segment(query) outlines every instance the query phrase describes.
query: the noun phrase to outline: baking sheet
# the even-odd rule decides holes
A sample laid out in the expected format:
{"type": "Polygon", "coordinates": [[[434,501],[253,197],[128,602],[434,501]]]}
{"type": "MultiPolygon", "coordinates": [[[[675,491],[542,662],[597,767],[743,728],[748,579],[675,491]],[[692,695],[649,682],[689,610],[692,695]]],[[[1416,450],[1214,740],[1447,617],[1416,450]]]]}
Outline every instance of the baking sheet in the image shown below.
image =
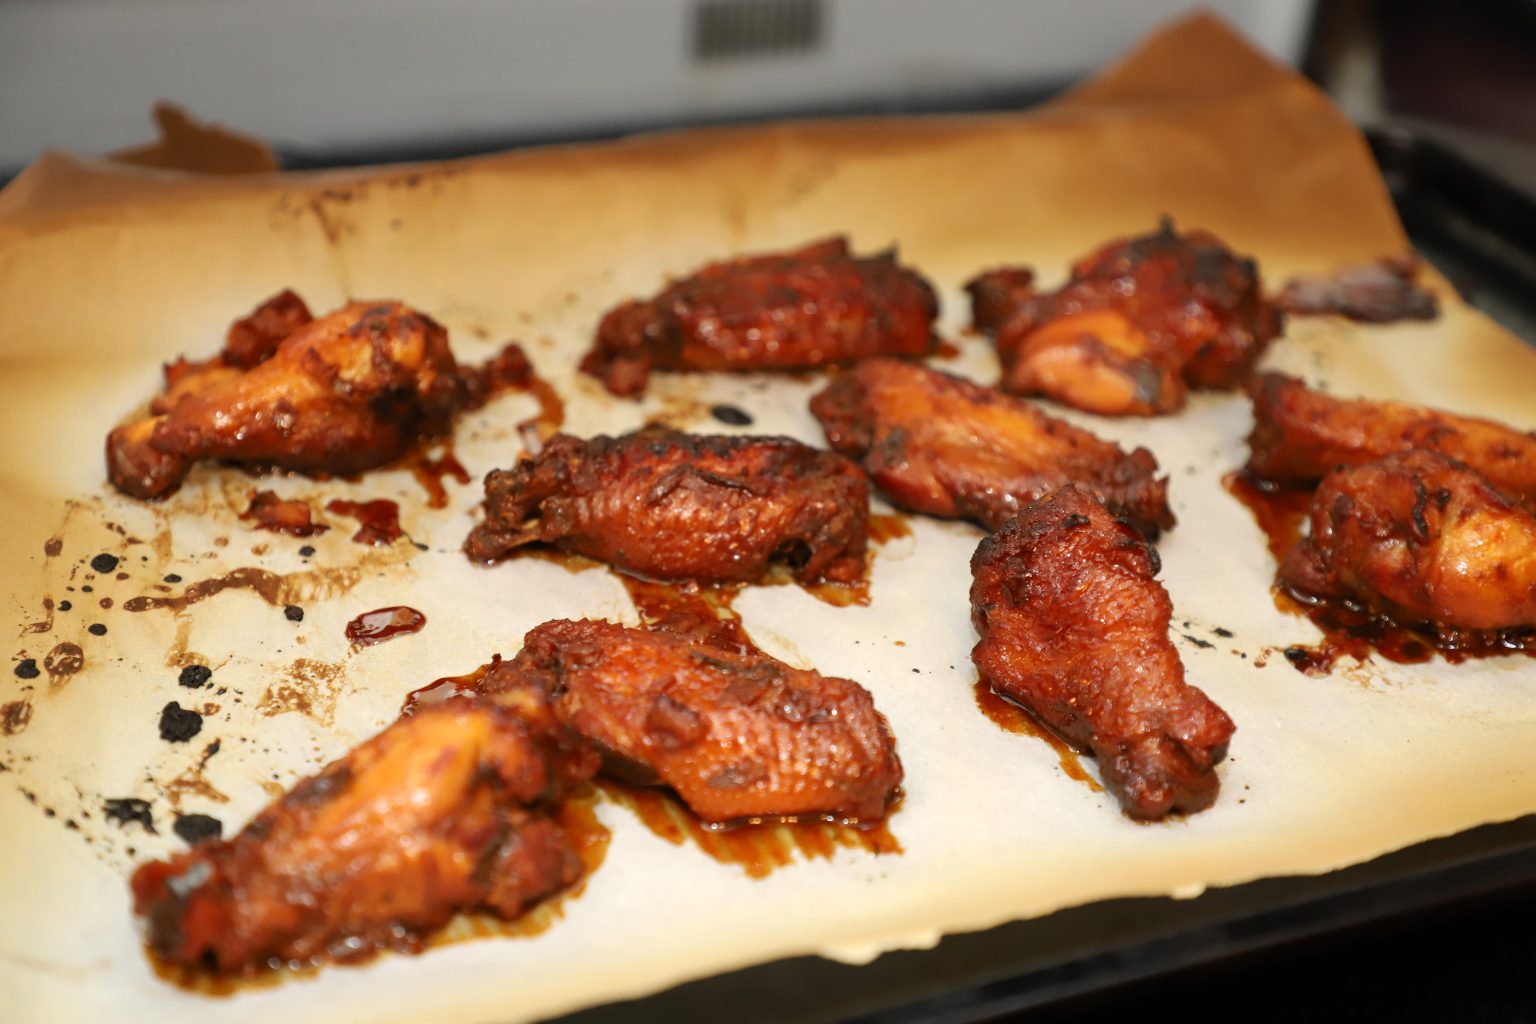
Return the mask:
{"type": "MultiPolygon", "coordinates": [[[[31,719],[0,745],[0,976],[17,1019],[520,1020],[655,990],[685,979],[808,951],[851,960],[1081,903],[1125,895],[1188,894],[1270,875],[1324,872],[1410,843],[1536,810],[1525,747],[1536,721],[1536,672],[1530,659],[1345,667],[1320,680],[1299,675],[1272,649],[1314,638],[1312,626],[1273,609],[1264,539],[1218,479],[1243,459],[1247,404],[1237,396],[1197,396],[1183,415],[1152,421],[1073,420],[1159,455],[1182,523],[1159,544],[1188,672],[1238,723],[1217,807],[1188,820],[1140,827],[1118,815],[1110,798],[1066,777],[1046,743],[997,730],[973,705],[967,567],[978,529],[914,518],[912,536],[876,549],[869,607],[829,608],[794,587],[749,588],[735,604],[750,632],[771,654],[865,682],[892,723],[908,773],[906,803],[890,825],[906,852],[878,858],[847,850],[758,879],[656,838],[617,805],[599,811],[614,833],[607,862],[543,935],[462,943],[210,999],[155,979],[140,953],[124,882],[133,862],[173,850],[172,801],[238,826],[283,787],[383,726],[409,689],[515,649],[522,632],[551,616],[634,618],[621,586],[604,570],[573,575],[540,560],[478,570],[457,554],[479,488],[454,488],[451,507],[433,511],[404,472],[324,484],[203,467],[172,502],[154,508],[118,498],[103,483],[100,444],[110,425],[152,393],[162,359],[214,351],[230,318],[290,285],[319,310],[355,297],[400,297],[443,320],[462,359],[477,360],[516,337],[567,401],[570,432],[619,431],[656,417],[691,429],[734,431],[707,418],[710,404],[729,401],[755,416],[751,430],[822,439],[804,404],[817,379],[658,376],[643,404],[615,401],[572,369],[603,309],[711,258],[848,231],[862,250],[894,243],[941,288],[944,331],[963,351],[942,366],[993,381],[997,368],[985,342],[959,334],[967,318],[960,283],[989,263],[1024,260],[1058,277],[1070,258],[1170,213],[1258,256],[1267,280],[1404,251],[1406,242],[1362,140],[1309,85],[1260,58],[1212,19],[1177,24],[1093,84],[1032,115],[831,123],[689,133],[411,168],[221,179],[47,155],[0,196],[0,420],[15,656],[39,659],[63,642],[80,646],[85,666],[70,676],[0,681],[0,704],[28,701],[31,719]],[[253,532],[235,519],[253,486],[312,497],[395,497],[414,541],[374,552],[349,543],[344,523],[311,543],[253,532]],[[122,608],[171,572],[192,582],[248,565],[284,576],[283,600],[306,608],[300,625],[249,592],[225,592],[181,616],[122,608]],[[341,628],[358,611],[400,602],[429,615],[421,635],[352,653],[341,628]],[[165,701],[219,704],[191,744],[164,744],[155,727],[165,701]],[[103,798],[150,798],[159,835],[102,821],[103,798]],[[178,688],[176,662],[205,658],[223,695],[178,688]],[[84,580],[90,556],[117,553],[129,578],[84,580]],[[45,630],[44,597],[72,602],[45,630]]],[[[1297,320],[1267,360],[1343,393],[1399,397],[1536,426],[1536,355],[1436,284],[1446,313],[1437,323],[1371,327],[1297,320]]],[[[531,399],[508,396],[462,423],[456,453],[475,475],[515,460],[531,399]]]]}

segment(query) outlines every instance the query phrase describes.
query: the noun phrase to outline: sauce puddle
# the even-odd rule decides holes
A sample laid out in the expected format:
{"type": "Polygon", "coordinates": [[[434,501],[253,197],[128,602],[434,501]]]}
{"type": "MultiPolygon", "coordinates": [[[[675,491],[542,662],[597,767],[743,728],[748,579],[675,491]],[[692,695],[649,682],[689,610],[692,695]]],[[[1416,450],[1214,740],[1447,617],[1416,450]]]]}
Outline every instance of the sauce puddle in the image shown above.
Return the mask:
{"type": "Polygon", "coordinates": [[[1053,730],[1044,724],[1023,706],[996,692],[986,680],[978,679],[974,686],[976,704],[985,716],[1005,731],[1036,737],[1048,743],[1056,753],[1062,770],[1067,777],[1084,784],[1095,792],[1103,792],[1103,786],[1082,766],[1080,753],[1053,730]]]}
{"type": "Polygon", "coordinates": [[[357,502],[333,498],[326,506],[327,511],[352,518],[359,522],[359,529],[351,538],[354,542],[375,546],[391,544],[403,536],[399,518],[399,509],[396,502],[383,499],[365,502],[357,502]]]}
{"type": "Polygon", "coordinates": [[[402,635],[409,635],[419,632],[427,622],[425,614],[416,609],[406,606],[389,606],[364,613],[351,620],[345,628],[345,636],[355,647],[372,646],[402,635]]]}

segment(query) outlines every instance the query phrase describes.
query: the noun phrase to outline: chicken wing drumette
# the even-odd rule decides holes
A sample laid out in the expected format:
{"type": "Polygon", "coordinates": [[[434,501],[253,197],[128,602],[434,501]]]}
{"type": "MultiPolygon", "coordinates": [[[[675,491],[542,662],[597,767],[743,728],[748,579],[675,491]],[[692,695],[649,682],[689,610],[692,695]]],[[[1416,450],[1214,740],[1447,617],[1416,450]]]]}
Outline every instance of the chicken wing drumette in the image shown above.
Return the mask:
{"type": "Polygon", "coordinates": [[[601,436],[587,440],[556,434],[536,457],[487,475],[484,521],[470,533],[464,548],[472,559],[489,562],[532,543],[551,544],[651,578],[726,582],[759,580],[774,562],[789,565],[798,581],[854,582],[864,574],[869,484],[848,460],[786,438],[690,435],[654,428],[616,438],[601,436]]]}
{"type": "Polygon", "coordinates": [[[1172,602],[1155,576],[1160,567],[1156,552],[1133,529],[1115,520],[1088,491],[1071,485],[1030,506],[981,543],[972,561],[972,619],[981,638],[972,655],[980,673],[998,693],[1022,705],[1070,743],[1097,756],[1104,781],[1131,817],[1149,819],[1207,808],[1214,800],[1220,784],[1214,768],[1224,757],[1234,727],[1228,716],[1199,689],[1186,683],[1184,668],[1168,634],[1172,602]]]}
{"type": "Polygon", "coordinates": [[[159,498],[174,492],[197,460],[219,459],[314,474],[347,474],[375,468],[397,457],[419,439],[446,433],[456,412],[483,400],[502,375],[502,367],[522,354],[514,345],[480,371],[458,366],[448,346],[446,331],[430,318],[397,302],[355,302],[315,320],[296,296],[284,292],[232,327],[223,353],[203,363],[178,362],[165,367],[166,390],[151,403],[150,415],[115,428],[106,439],[108,475],[115,487],[134,497],[159,498]]]}
{"type": "Polygon", "coordinates": [[[628,628],[601,621],[550,621],[530,631],[508,674],[487,677],[478,692],[495,700],[505,684],[528,678],[550,693],[555,717],[604,751],[608,769],[631,781],[669,786],[703,820],[717,822],[776,816],[824,816],[868,822],[883,817],[901,782],[902,770],[889,729],[865,688],[852,681],[794,669],[762,653],[723,643],[706,635],[628,628]]]}
{"type": "Polygon", "coordinates": [[[832,449],[860,462],[875,484],[901,506],[924,514],[972,519],[994,530],[1025,505],[1073,481],[1095,493],[1113,511],[1152,537],[1175,523],[1166,498],[1167,477],[1158,479],[1156,458],[1142,447],[1127,455],[1120,447],[1048,414],[1028,402],[915,363],[877,357],[839,375],[810,402],[832,449]]]}
{"type": "Polygon", "coordinates": [[[410,948],[460,910],[479,909],[508,918],[579,879],[581,865],[549,811],[568,783],[595,771],[597,759],[587,750],[551,743],[505,707],[460,701],[422,711],[399,722],[302,783],[260,814],[235,839],[206,842],[169,860],[140,866],[132,880],[136,911],[147,921],[150,946],[166,961],[232,975],[275,962],[309,962],[321,957],[344,959],[387,947],[410,948]]]}
{"type": "Polygon", "coordinates": [[[1331,472],[1318,487],[1310,511],[1311,534],[1297,543],[1281,564],[1278,577],[1281,585],[1303,601],[1346,600],[1399,623],[1477,632],[1536,628],[1536,516],[1467,465],[1440,453],[1420,450],[1394,453],[1375,462],[1331,472]]]}
{"type": "Polygon", "coordinates": [[[1004,368],[1001,386],[1012,393],[1046,396],[1086,411],[1109,415],[1153,415],[1176,411],[1185,404],[1188,388],[1232,389],[1246,379],[1268,342],[1278,335],[1282,322],[1278,309],[1264,299],[1255,261],[1234,255],[1219,238],[1203,230],[1181,234],[1166,220],[1159,232],[1113,242],[1073,265],[1070,281],[1053,294],[1035,291],[1031,271],[1006,267],[983,274],[968,284],[976,326],[994,336],[1004,368]]]}
{"type": "Polygon", "coordinates": [[[877,354],[922,355],[933,349],[932,323],[938,312],[936,293],[922,277],[898,264],[893,250],[866,257],[852,256],[846,238],[836,237],[789,252],[751,256],[707,265],[692,275],[673,283],[652,299],[627,301],[609,312],[600,323],[594,345],[580,366],[618,396],[641,394],[652,369],[726,371],[807,369],[877,354]]]}
{"type": "Polygon", "coordinates": [[[1288,486],[1310,486],[1337,468],[1373,462],[1389,454],[1412,449],[1437,452],[1467,464],[1508,495],[1536,508],[1536,433],[1523,433],[1489,420],[1457,415],[1397,402],[1339,399],[1312,389],[1299,380],[1276,373],[1260,375],[1253,386],[1254,426],[1248,440],[1251,453],[1245,468],[1254,476],[1288,486]]]}

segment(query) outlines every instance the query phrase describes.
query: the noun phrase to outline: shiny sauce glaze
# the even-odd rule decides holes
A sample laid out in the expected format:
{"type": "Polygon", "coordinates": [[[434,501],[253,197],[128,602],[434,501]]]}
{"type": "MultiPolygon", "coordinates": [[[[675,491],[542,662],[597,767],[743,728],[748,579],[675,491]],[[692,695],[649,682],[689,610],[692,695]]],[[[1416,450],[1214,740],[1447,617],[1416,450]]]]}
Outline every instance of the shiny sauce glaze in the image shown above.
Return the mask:
{"type": "Polygon", "coordinates": [[[396,502],[382,499],[365,502],[357,502],[333,498],[326,506],[326,510],[334,514],[350,517],[358,521],[359,529],[351,538],[354,542],[375,546],[390,545],[404,535],[399,518],[399,509],[396,502]]]}
{"type": "Polygon", "coordinates": [[[470,484],[471,477],[466,468],[458,461],[452,447],[446,447],[435,457],[429,456],[425,450],[415,450],[406,457],[405,464],[428,496],[428,505],[432,508],[445,508],[448,503],[448,493],[444,483],[444,478],[450,478],[462,485],[470,484]]]}
{"type": "Polygon", "coordinates": [[[418,610],[407,606],[389,606],[363,613],[350,621],[345,628],[346,638],[358,647],[375,645],[400,636],[418,633],[428,621],[426,615],[418,610]]]}
{"type": "Polygon", "coordinates": [[[974,695],[977,706],[988,719],[1006,731],[1032,736],[1043,740],[1051,746],[1057,755],[1062,772],[1069,778],[1084,784],[1096,792],[1103,792],[1103,787],[1083,766],[1079,752],[1065,740],[1021,705],[994,690],[989,681],[979,678],[974,685],[974,695]]]}
{"type": "MultiPolygon", "coordinates": [[[[1295,669],[1312,676],[1328,674],[1341,656],[1364,662],[1373,654],[1399,664],[1423,663],[1437,655],[1454,664],[1471,658],[1523,653],[1536,658],[1536,630],[1470,631],[1427,624],[1407,623],[1370,611],[1350,600],[1322,600],[1293,592],[1276,581],[1271,590],[1277,607],[1287,613],[1307,616],[1324,636],[1317,644],[1285,647],[1279,651],[1295,669]]],[[[1311,490],[1281,487],[1239,471],[1224,476],[1223,486],[1249,510],[1264,535],[1277,566],[1301,537],[1313,499],[1311,490]]]]}

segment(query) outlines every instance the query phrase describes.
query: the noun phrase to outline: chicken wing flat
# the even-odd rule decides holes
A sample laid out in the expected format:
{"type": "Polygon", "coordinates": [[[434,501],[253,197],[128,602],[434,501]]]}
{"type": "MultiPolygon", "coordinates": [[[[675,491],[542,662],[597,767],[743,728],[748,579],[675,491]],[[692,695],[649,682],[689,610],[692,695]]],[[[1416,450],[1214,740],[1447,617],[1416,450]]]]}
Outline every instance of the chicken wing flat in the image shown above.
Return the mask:
{"type": "Polygon", "coordinates": [[[1183,665],[1168,635],[1172,601],[1155,576],[1160,567],[1156,552],[1134,530],[1113,518],[1087,490],[1071,485],[1029,506],[979,545],[972,562],[972,619],[981,638],[972,655],[980,674],[997,692],[1023,706],[1069,742],[1098,758],[1104,782],[1132,818],[1155,819],[1172,812],[1196,812],[1212,804],[1220,787],[1215,767],[1223,759],[1234,727],[1228,716],[1199,689],[1186,683],[1183,665]]]}
{"type": "Polygon", "coordinates": [[[1106,415],[1154,415],[1176,411],[1184,406],[1188,388],[1228,389],[1244,382],[1268,343],[1281,332],[1281,313],[1263,298],[1256,263],[1233,254],[1219,238],[1203,230],[1181,234],[1166,220],[1158,232],[1113,242],[1073,265],[1070,280],[1054,294],[1034,291],[1031,271],[1006,267],[983,274],[968,284],[976,327],[994,336],[1004,368],[1001,386],[1010,393],[1046,396],[1083,410],[1106,415]]]}
{"type": "Polygon", "coordinates": [[[150,416],[121,425],[107,436],[106,452],[109,478],[118,489],[136,498],[162,498],[177,489],[196,460],[218,459],[319,475],[357,473],[394,460],[419,439],[446,433],[456,412],[482,399],[507,356],[504,352],[485,372],[459,367],[450,351],[445,330],[424,314],[396,302],[355,302],[313,321],[297,297],[278,296],[235,325],[221,355],[205,363],[176,362],[166,368],[166,391],[151,403],[150,416]],[[278,342],[272,340],[292,324],[299,325],[278,342]]]}
{"type": "Polygon", "coordinates": [[[587,440],[556,434],[538,456],[487,476],[484,521],[470,533],[464,548],[471,559],[490,562],[533,542],[549,544],[655,579],[721,582],[759,580],[775,562],[788,565],[799,582],[861,580],[865,566],[868,483],[856,466],[840,456],[778,437],[703,436],[651,429],[614,438],[602,436],[587,440]]]}
{"type": "Polygon", "coordinates": [[[1151,537],[1175,524],[1166,499],[1167,478],[1158,479],[1156,458],[1143,447],[1128,454],[1117,446],[1046,413],[1030,403],[919,364],[877,357],[841,374],[811,400],[811,410],[823,426],[832,449],[860,462],[875,484],[901,506],[925,514],[974,520],[995,530],[1023,506],[1074,481],[1097,495],[1113,513],[1127,519],[1151,537]]]}
{"type": "Polygon", "coordinates": [[[1477,631],[1536,628],[1536,517],[1466,464],[1433,451],[1405,451],[1329,474],[1317,489],[1310,512],[1311,534],[1297,543],[1280,566],[1279,582],[1303,601],[1348,600],[1395,621],[1477,631]]]}
{"type": "Polygon", "coordinates": [[[923,355],[933,348],[932,323],[938,312],[937,296],[923,277],[897,264],[894,250],[865,257],[852,256],[846,237],[835,237],[786,253],[756,255],[707,265],[691,276],[673,283],[652,299],[627,301],[609,312],[600,323],[594,346],[580,366],[617,396],[641,394],[652,369],[722,371],[807,369],[877,354],[923,355]]]}
{"type": "Polygon", "coordinates": [[[1285,313],[1293,315],[1334,315],[1365,323],[1390,323],[1405,320],[1434,320],[1438,315],[1438,304],[1434,295],[1423,288],[1417,280],[1421,265],[1416,259],[1388,259],[1346,267],[1327,277],[1301,276],[1287,282],[1277,301],[1285,313]]]}
{"type": "Polygon", "coordinates": [[[1413,449],[1437,452],[1468,464],[1506,494],[1530,505],[1536,505],[1536,433],[1522,433],[1493,421],[1456,415],[1398,402],[1338,399],[1310,388],[1298,379],[1275,373],[1260,375],[1253,387],[1254,426],[1248,440],[1251,453],[1245,468],[1255,476],[1285,485],[1304,486],[1313,484],[1338,467],[1363,465],[1395,452],[1413,449]]]}
{"type": "Polygon", "coordinates": [[[668,785],[703,820],[717,822],[781,816],[828,816],[853,822],[883,818],[903,778],[889,728],[865,688],[852,681],[795,669],[764,654],[692,634],[629,628],[602,621],[550,621],[529,632],[509,672],[483,681],[479,692],[495,699],[503,685],[524,686],[529,678],[551,695],[555,717],[604,750],[610,770],[638,783],[668,785]]]}
{"type": "Polygon", "coordinates": [[[136,911],[147,922],[150,945],[164,960],[228,975],[270,964],[356,957],[384,947],[410,948],[460,910],[479,909],[509,918],[578,879],[582,866],[548,812],[563,776],[516,715],[502,707],[457,700],[407,717],[299,785],[260,814],[235,839],[206,842],[169,860],[141,865],[132,880],[136,911]]]}

